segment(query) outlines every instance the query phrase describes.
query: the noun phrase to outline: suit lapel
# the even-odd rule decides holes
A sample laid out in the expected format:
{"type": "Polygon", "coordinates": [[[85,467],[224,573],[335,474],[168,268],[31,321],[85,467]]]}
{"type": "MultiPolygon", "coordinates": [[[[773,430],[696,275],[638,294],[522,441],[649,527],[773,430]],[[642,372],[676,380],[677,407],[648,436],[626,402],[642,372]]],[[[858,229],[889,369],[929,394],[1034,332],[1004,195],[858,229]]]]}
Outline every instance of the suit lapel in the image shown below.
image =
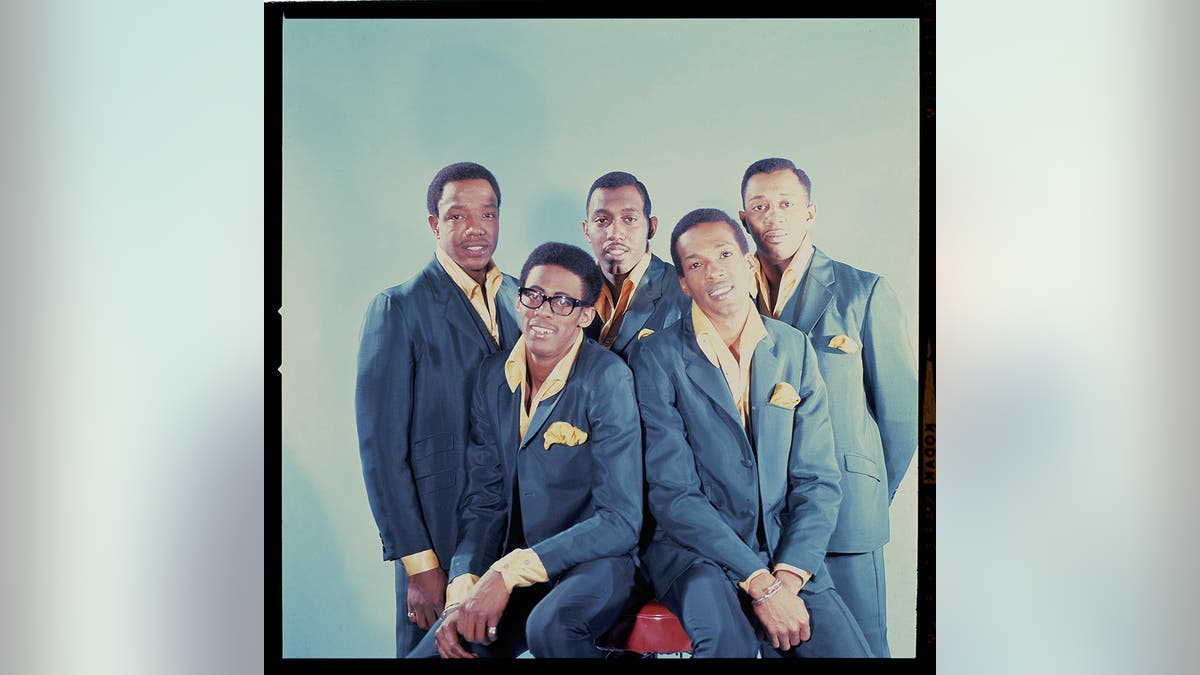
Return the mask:
{"type": "Polygon", "coordinates": [[[793,296],[779,317],[809,335],[834,297],[832,287],[835,283],[831,260],[820,249],[814,248],[813,256],[803,286],[797,294],[793,296]]]}
{"type": "Polygon", "coordinates": [[[690,319],[682,320],[685,346],[681,353],[685,364],[685,372],[700,394],[710,399],[717,408],[723,411],[728,419],[744,432],[744,427],[733,396],[721,370],[710,362],[700,349],[690,319]]]}
{"type": "Polygon", "coordinates": [[[499,422],[497,430],[498,436],[498,443],[506,457],[515,454],[515,450],[518,446],[512,441],[520,441],[519,428],[521,397],[521,389],[519,385],[515,393],[508,388],[507,381],[502,379],[497,389],[497,407],[499,422]]]}
{"type": "Polygon", "coordinates": [[[549,398],[540,402],[531,419],[525,434],[520,443],[520,449],[524,449],[533,439],[539,437],[542,432],[542,428],[551,417],[559,402],[572,385],[571,380],[575,371],[579,366],[580,360],[586,358],[585,351],[587,343],[581,345],[575,361],[568,372],[566,382],[561,390],[549,398]]]}
{"type": "Polygon", "coordinates": [[[769,404],[770,396],[776,383],[780,381],[782,373],[779,360],[775,352],[776,344],[769,331],[756,347],[751,365],[750,395],[751,409],[751,423],[756,449],[759,454],[759,466],[778,466],[777,463],[765,461],[761,453],[774,451],[778,446],[775,428],[763,422],[763,412],[769,404]]]}
{"type": "Polygon", "coordinates": [[[426,270],[433,282],[432,286],[435,302],[442,307],[445,321],[471,339],[482,339],[486,344],[489,352],[497,350],[496,345],[478,313],[457,286],[435,257],[426,270]]]}
{"type": "Polygon", "coordinates": [[[550,398],[540,402],[520,443],[520,449],[524,449],[532,440],[540,436],[542,432],[542,428],[550,418],[570,383],[568,383],[564,388],[550,398]]]}
{"type": "Polygon", "coordinates": [[[501,347],[506,350],[511,350],[521,333],[519,321],[516,312],[517,283],[510,278],[506,276],[497,295],[496,301],[500,330],[501,347]]]}
{"type": "Polygon", "coordinates": [[[653,312],[655,305],[662,293],[662,279],[665,268],[657,258],[652,257],[646,273],[637,289],[622,321],[617,337],[612,346],[613,351],[624,352],[629,344],[636,336],[653,312]]]}

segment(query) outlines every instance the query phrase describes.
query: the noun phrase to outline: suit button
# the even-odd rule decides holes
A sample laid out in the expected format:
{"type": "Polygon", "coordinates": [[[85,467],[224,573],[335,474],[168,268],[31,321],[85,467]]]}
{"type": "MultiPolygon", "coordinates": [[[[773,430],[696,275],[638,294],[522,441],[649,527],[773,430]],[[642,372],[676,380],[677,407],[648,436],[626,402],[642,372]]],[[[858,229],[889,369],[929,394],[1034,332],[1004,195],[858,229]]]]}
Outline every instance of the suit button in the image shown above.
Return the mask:
{"type": "Polygon", "coordinates": [[[753,462],[749,459],[744,457],[741,461],[742,465],[747,468],[751,468],[753,466],[753,462]]]}

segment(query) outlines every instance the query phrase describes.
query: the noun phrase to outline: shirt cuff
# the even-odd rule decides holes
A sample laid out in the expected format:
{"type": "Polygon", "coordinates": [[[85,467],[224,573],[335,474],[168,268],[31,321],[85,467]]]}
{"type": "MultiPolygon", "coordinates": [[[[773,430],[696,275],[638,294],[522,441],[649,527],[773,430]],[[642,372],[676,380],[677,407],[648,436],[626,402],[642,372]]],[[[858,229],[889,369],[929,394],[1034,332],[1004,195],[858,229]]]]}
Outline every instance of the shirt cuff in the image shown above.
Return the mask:
{"type": "Polygon", "coordinates": [[[496,571],[501,575],[507,590],[511,593],[514,587],[523,587],[548,581],[548,575],[537,554],[531,549],[516,549],[495,562],[490,569],[496,571]]]}
{"type": "Polygon", "coordinates": [[[448,585],[446,589],[446,599],[445,606],[463,602],[468,596],[478,580],[478,576],[468,573],[464,573],[454,578],[448,585]]]}
{"type": "Polygon", "coordinates": [[[439,567],[439,561],[435,552],[431,548],[417,553],[402,557],[401,560],[407,574],[411,576],[439,567]]]}
{"type": "Polygon", "coordinates": [[[811,579],[813,575],[812,573],[797,567],[784,563],[779,563],[775,565],[775,571],[779,571],[781,570],[791,572],[799,576],[802,580],[802,588],[811,579]]]}
{"type": "Polygon", "coordinates": [[[738,584],[741,589],[749,595],[749,591],[750,583],[757,577],[763,574],[770,574],[770,571],[765,568],[762,568],[752,573],[748,578],[738,584]]]}

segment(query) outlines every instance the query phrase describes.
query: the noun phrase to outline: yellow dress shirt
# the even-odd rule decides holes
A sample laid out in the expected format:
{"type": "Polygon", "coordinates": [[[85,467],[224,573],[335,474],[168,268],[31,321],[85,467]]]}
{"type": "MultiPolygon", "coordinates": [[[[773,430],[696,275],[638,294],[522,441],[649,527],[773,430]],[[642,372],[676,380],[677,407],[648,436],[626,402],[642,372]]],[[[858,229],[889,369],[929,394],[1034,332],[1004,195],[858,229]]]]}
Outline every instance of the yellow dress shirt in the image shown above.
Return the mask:
{"type": "Polygon", "coordinates": [[[748,310],[746,319],[738,338],[738,351],[741,356],[740,360],[734,356],[711,322],[693,300],[691,313],[694,330],[701,350],[711,363],[722,371],[742,419],[744,428],[748,426],[749,416],[748,396],[749,392],[750,366],[756,345],[766,334],[766,329],[758,313],[748,310]]]}
{"type": "Polygon", "coordinates": [[[536,411],[539,403],[559,392],[565,385],[571,369],[576,359],[583,340],[583,334],[580,329],[570,350],[556,365],[531,400],[527,410],[525,402],[527,398],[527,362],[524,334],[519,338],[505,363],[505,374],[510,391],[515,392],[521,387],[520,422],[520,433],[523,438],[533,415],[536,411]]]}
{"type": "MultiPolygon", "coordinates": [[[[530,548],[513,550],[492,564],[490,569],[499,572],[509,594],[516,587],[525,587],[534,584],[548,581],[548,574],[536,553],[530,548]]],[[[466,572],[454,578],[447,587],[446,596],[446,606],[463,602],[468,598],[480,577],[466,572]]]]}
{"type": "Polygon", "coordinates": [[[758,256],[754,256],[754,261],[758,292],[757,298],[759,311],[773,318],[779,318],[781,312],[798,288],[800,280],[808,266],[813,254],[813,247],[807,232],[799,247],[781,276],[778,292],[773,302],[767,278],[762,269],[763,265],[758,256]]]}
{"type": "Polygon", "coordinates": [[[478,283],[464,270],[439,248],[435,248],[435,257],[457,286],[467,297],[483,321],[496,344],[500,344],[498,316],[496,308],[496,297],[503,279],[502,274],[494,262],[490,261],[486,270],[486,277],[483,287],[478,283]]]}
{"type": "Polygon", "coordinates": [[[606,282],[602,284],[602,290],[595,306],[598,315],[603,323],[599,343],[606,348],[610,348],[616,338],[625,313],[631,301],[632,296],[643,278],[650,264],[651,254],[647,251],[623,282],[620,290],[618,299],[614,302],[611,290],[606,282]]]}

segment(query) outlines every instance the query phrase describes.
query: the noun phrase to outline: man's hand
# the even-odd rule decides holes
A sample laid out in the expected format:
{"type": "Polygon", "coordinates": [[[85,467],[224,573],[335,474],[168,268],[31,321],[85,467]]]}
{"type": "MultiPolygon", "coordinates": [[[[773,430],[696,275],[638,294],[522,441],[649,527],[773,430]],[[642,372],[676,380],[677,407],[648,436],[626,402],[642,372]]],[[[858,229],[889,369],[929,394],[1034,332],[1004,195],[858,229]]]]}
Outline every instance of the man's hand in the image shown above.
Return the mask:
{"type": "Polygon", "coordinates": [[[481,644],[489,644],[497,638],[496,629],[500,618],[510,599],[510,594],[500,573],[490,569],[479,579],[466,600],[462,603],[457,620],[457,631],[466,641],[481,644]]]}
{"type": "Polygon", "coordinates": [[[458,612],[462,605],[455,605],[446,609],[444,619],[435,634],[435,640],[440,656],[445,659],[460,658],[478,658],[475,654],[469,652],[459,640],[457,626],[458,612]]]}
{"type": "Polygon", "coordinates": [[[764,603],[752,607],[773,647],[784,651],[794,648],[811,637],[810,617],[803,600],[795,593],[789,590],[790,584],[785,581],[783,587],[772,595],[764,603]]]}
{"type": "Polygon", "coordinates": [[[782,582],[784,591],[788,592],[797,596],[806,582],[804,578],[797,574],[786,569],[779,569],[774,574],[775,578],[782,582]]]}
{"type": "Polygon", "coordinates": [[[409,614],[408,620],[414,623],[422,629],[428,630],[437,620],[445,603],[445,594],[447,582],[446,573],[438,567],[408,577],[407,596],[407,610],[409,614]]]}

